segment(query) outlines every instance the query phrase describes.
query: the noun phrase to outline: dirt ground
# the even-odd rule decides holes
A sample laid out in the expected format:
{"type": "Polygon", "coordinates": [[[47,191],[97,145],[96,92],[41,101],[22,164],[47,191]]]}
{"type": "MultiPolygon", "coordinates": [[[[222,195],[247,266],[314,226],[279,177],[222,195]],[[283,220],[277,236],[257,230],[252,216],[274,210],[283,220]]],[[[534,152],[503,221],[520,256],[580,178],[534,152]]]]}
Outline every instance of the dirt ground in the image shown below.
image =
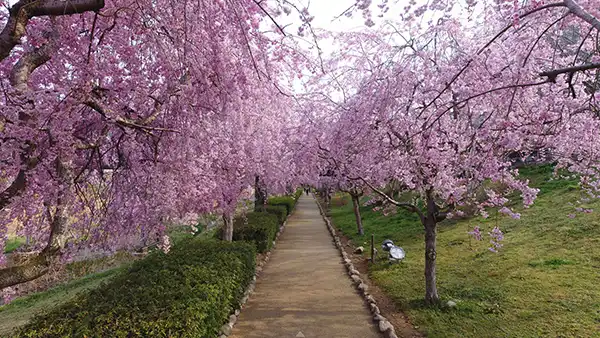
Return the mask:
{"type": "MultiPolygon", "coordinates": [[[[396,333],[399,337],[423,337],[413,326],[406,315],[401,311],[397,307],[391,298],[386,295],[369,277],[368,271],[369,259],[354,253],[355,247],[350,240],[341,233],[336,230],[337,235],[339,236],[345,251],[351,259],[356,269],[361,273],[361,277],[365,283],[369,286],[369,293],[374,297],[381,312],[382,316],[386,317],[394,326],[396,333]]],[[[370,253],[370,247],[365,247],[366,252],[370,253]]],[[[381,249],[377,254],[382,255],[381,249]]],[[[371,256],[368,253],[364,256],[371,256]]]]}

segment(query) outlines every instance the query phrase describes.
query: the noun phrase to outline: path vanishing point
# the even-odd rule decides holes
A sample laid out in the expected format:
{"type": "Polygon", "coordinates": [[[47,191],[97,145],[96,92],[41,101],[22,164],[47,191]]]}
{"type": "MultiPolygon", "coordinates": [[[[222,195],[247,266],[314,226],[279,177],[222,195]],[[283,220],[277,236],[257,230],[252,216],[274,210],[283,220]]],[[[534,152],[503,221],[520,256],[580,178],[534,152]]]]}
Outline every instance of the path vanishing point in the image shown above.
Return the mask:
{"type": "Polygon", "coordinates": [[[303,195],[298,201],[295,212],[290,217],[284,231],[280,237],[276,247],[257,281],[255,291],[242,311],[230,337],[235,338],[261,338],[270,337],[285,338],[289,337],[324,338],[340,337],[357,338],[377,338],[381,337],[363,300],[354,287],[342,263],[339,251],[335,246],[312,196],[303,195]]]}

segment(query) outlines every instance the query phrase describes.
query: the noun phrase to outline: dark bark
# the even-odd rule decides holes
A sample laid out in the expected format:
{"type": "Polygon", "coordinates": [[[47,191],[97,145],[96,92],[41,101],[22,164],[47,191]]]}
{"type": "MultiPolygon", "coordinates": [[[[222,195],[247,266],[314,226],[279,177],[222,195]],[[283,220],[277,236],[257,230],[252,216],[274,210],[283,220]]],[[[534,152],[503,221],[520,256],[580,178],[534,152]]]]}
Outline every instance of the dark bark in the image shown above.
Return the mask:
{"type": "MultiPolygon", "coordinates": [[[[16,285],[36,279],[47,273],[52,262],[52,258],[58,256],[66,244],[67,234],[67,217],[64,203],[64,190],[59,194],[53,214],[50,206],[46,205],[47,218],[50,223],[50,235],[45,248],[38,254],[30,258],[26,261],[18,265],[0,269],[0,289],[16,285]]],[[[70,174],[68,169],[57,159],[57,172],[60,178],[66,182],[70,182],[70,174]]]]}
{"type": "Polygon", "coordinates": [[[255,179],[255,196],[254,211],[256,212],[265,211],[265,205],[267,204],[267,200],[268,196],[266,188],[264,184],[260,178],[261,177],[257,175],[255,179]]]}
{"type": "Polygon", "coordinates": [[[544,77],[548,77],[549,81],[555,83],[558,75],[565,74],[572,74],[576,72],[589,70],[596,69],[600,68],[600,63],[593,63],[589,64],[564,68],[556,69],[540,73],[539,76],[544,77]]]}
{"type": "MultiPolygon", "coordinates": [[[[56,41],[58,37],[58,33],[53,26],[52,31],[46,32],[48,38],[48,42],[30,52],[24,54],[13,67],[10,76],[10,82],[14,89],[17,97],[21,99],[23,94],[28,90],[27,86],[30,75],[38,68],[49,60],[51,56],[56,50],[56,41]]],[[[32,156],[36,147],[32,143],[28,142],[23,146],[20,158],[22,167],[15,178],[8,187],[0,193],[0,211],[10,204],[13,198],[19,196],[25,189],[27,185],[27,171],[36,167],[40,160],[32,156]]],[[[23,125],[29,124],[34,117],[28,113],[19,112],[19,123],[23,125]]],[[[28,105],[32,105],[31,101],[28,105]]],[[[24,101],[29,101],[25,98],[24,101]]]]}
{"type": "Polygon", "coordinates": [[[21,169],[18,173],[16,177],[13,181],[5,190],[0,193],[0,210],[2,210],[11,203],[12,199],[13,198],[20,195],[23,192],[26,185],[26,173],[24,169],[21,169]]]}
{"type": "Polygon", "coordinates": [[[233,216],[230,214],[224,214],[223,217],[224,224],[223,227],[223,233],[222,240],[231,242],[233,239],[233,216]]]}
{"type": "Polygon", "coordinates": [[[353,204],[353,208],[355,216],[357,227],[357,233],[360,235],[364,235],[364,231],[362,222],[362,218],[360,213],[359,202],[360,195],[356,194],[351,194],[351,196],[353,204]]]}
{"type": "Polygon", "coordinates": [[[440,209],[436,203],[431,189],[426,192],[426,211],[424,214],[421,209],[414,204],[400,202],[393,199],[382,191],[376,188],[367,181],[362,179],[373,191],[385,198],[387,202],[415,213],[418,215],[424,227],[425,233],[425,272],[424,270],[426,285],[425,300],[426,304],[431,305],[438,304],[440,300],[437,289],[436,280],[436,241],[437,223],[442,221],[447,217],[447,213],[455,209],[455,202],[452,194],[448,199],[446,208],[440,209]]]}
{"type": "Polygon", "coordinates": [[[326,187],[322,189],[322,195],[325,202],[328,207],[330,206],[331,198],[330,190],[329,187],[326,187]]]}
{"type": "Polygon", "coordinates": [[[0,289],[13,286],[39,278],[48,272],[50,264],[49,254],[42,253],[31,258],[26,262],[21,265],[0,269],[0,289]]]}
{"type": "Polygon", "coordinates": [[[9,17],[0,35],[0,61],[4,60],[10,53],[15,46],[20,43],[21,39],[26,34],[26,27],[30,19],[37,16],[56,16],[77,14],[89,11],[97,11],[103,8],[105,4],[103,0],[70,0],[66,1],[62,0],[20,0],[11,7],[9,17]]]}
{"type": "Polygon", "coordinates": [[[50,235],[46,246],[43,251],[24,262],[16,266],[0,269],[0,289],[16,285],[36,279],[47,273],[51,264],[52,258],[58,256],[61,250],[66,245],[66,238],[67,218],[65,214],[64,206],[59,202],[52,216],[48,206],[47,212],[51,220],[50,227],[50,235]]]}
{"type": "Polygon", "coordinates": [[[436,215],[438,209],[432,197],[430,191],[427,194],[427,214],[424,220],[425,236],[425,281],[426,287],[425,298],[425,302],[430,305],[439,303],[439,297],[436,282],[436,242],[437,222],[436,215]]]}

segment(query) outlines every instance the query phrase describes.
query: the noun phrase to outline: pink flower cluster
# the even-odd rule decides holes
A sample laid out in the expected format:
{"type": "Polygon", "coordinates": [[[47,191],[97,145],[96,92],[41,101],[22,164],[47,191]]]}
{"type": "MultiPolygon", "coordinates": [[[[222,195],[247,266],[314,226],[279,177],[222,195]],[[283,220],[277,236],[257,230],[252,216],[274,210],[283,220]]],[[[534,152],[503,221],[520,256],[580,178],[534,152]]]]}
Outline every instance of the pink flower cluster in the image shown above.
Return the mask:
{"type": "Polygon", "coordinates": [[[491,243],[491,247],[489,249],[491,252],[498,253],[498,250],[503,246],[500,242],[504,239],[504,235],[500,229],[497,226],[493,228],[491,232],[488,232],[488,234],[491,238],[490,243],[491,243]]]}

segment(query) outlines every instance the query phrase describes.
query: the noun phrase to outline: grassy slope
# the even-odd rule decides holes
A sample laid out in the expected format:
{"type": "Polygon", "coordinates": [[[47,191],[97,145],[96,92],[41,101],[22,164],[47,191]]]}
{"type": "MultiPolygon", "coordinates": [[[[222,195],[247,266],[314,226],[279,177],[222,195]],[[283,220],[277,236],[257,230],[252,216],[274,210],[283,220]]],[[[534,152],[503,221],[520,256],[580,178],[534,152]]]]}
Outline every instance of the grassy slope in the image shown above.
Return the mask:
{"type": "Polygon", "coordinates": [[[9,253],[13,251],[23,244],[25,243],[25,239],[21,237],[10,237],[9,235],[9,239],[6,243],[4,253],[9,253]]]}
{"type": "Polygon", "coordinates": [[[438,237],[438,287],[441,298],[458,302],[456,309],[435,309],[423,307],[424,285],[424,234],[417,218],[404,212],[387,218],[362,207],[366,236],[356,236],[351,203],[346,196],[334,201],[334,206],[331,212],[335,225],[352,238],[357,245],[367,245],[367,237],[373,232],[378,247],[384,238],[389,238],[406,250],[407,256],[403,263],[390,265],[383,259],[371,269],[371,277],[386,290],[419,328],[431,337],[535,337],[539,336],[562,337],[600,337],[600,221],[598,217],[600,201],[586,205],[596,210],[590,214],[578,213],[574,220],[566,216],[574,210],[566,203],[577,201],[581,194],[576,189],[576,181],[549,181],[550,173],[547,166],[521,170],[541,191],[534,206],[522,212],[521,221],[492,214],[488,220],[474,219],[456,222],[445,222],[440,225],[438,237]],[[479,224],[486,234],[496,223],[506,233],[504,247],[498,255],[487,251],[489,236],[481,242],[470,241],[466,232],[479,224]]]}
{"type": "Polygon", "coordinates": [[[46,291],[20,298],[5,306],[0,306],[0,337],[8,335],[15,328],[25,324],[35,315],[49,310],[58,305],[70,300],[79,293],[89,290],[98,286],[126,268],[127,267],[121,267],[90,275],[50,289],[46,291]]]}

